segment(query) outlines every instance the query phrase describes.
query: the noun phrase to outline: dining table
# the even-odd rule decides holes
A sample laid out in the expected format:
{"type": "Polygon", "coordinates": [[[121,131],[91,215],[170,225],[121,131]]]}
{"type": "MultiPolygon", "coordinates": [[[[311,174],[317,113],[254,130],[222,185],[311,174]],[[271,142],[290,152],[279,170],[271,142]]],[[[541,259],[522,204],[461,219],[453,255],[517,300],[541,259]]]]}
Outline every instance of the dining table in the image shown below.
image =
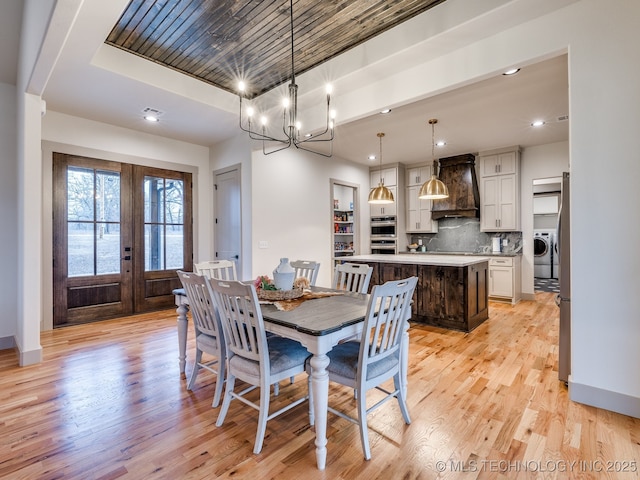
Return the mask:
{"type": "MultiPolygon", "coordinates": [[[[326,434],[328,407],[329,379],[327,368],[330,362],[327,353],[340,342],[357,336],[362,333],[363,326],[370,295],[334,290],[321,287],[311,287],[311,292],[330,292],[325,296],[304,301],[291,309],[279,310],[275,304],[260,304],[266,331],[298,341],[305,346],[312,356],[310,360],[313,402],[313,413],[315,420],[315,433],[316,461],[318,470],[325,470],[327,453],[327,439],[326,434]]],[[[188,316],[188,299],[183,289],[175,289],[174,293],[178,316],[179,362],[181,375],[185,372],[188,316]]],[[[406,379],[408,356],[408,321],[402,341],[400,387],[406,392],[406,379]]]]}

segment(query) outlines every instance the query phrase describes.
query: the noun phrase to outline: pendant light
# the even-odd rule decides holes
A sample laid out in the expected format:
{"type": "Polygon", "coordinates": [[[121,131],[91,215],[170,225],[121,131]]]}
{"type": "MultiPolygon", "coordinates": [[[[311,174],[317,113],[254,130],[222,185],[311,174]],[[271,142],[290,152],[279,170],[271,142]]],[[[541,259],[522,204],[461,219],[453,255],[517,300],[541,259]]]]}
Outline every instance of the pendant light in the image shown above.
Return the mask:
{"type": "Polygon", "coordinates": [[[388,188],[384,186],[384,181],[382,177],[382,138],[386,135],[383,133],[376,133],[379,138],[380,148],[380,178],[378,186],[371,189],[368,199],[368,203],[373,204],[389,204],[394,202],[393,194],[388,188]]]}
{"type": "Polygon", "coordinates": [[[432,128],[432,150],[433,172],[431,178],[423,184],[419,192],[419,199],[443,199],[449,197],[449,193],[445,184],[437,178],[438,163],[434,156],[435,136],[434,132],[435,128],[435,124],[439,121],[436,119],[430,119],[429,122],[432,128]]]}

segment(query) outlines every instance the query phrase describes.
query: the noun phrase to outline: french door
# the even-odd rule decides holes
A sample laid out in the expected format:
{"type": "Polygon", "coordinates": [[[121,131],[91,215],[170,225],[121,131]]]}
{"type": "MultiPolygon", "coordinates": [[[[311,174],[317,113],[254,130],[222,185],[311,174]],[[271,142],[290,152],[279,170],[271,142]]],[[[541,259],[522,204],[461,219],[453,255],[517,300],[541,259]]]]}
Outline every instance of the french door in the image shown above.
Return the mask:
{"type": "Polygon", "coordinates": [[[175,272],[179,269],[192,270],[192,229],[191,174],[167,170],[55,153],[53,165],[53,271],[54,327],[98,320],[170,307],[173,303],[172,290],[181,286],[175,272]]]}

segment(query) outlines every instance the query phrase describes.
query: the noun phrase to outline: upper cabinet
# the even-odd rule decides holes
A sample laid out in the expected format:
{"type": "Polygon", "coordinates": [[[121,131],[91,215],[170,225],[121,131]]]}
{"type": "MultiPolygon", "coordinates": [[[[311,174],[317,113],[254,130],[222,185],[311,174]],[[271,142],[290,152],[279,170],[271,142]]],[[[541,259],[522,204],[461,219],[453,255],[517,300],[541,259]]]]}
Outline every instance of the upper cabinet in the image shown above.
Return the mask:
{"type": "Polygon", "coordinates": [[[400,184],[403,183],[404,168],[400,163],[394,166],[381,169],[375,168],[370,171],[370,184],[371,188],[377,187],[381,178],[384,184],[392,193],[394,197],[394,202],[390,204],[370,204],[370,217],[391,216],[396,216],[402,209],[404,201],[398,198],[399,184],[401,178],[400,184]]]}
{"type": "Polygon", "coordinates": [[[489,232],[510,231],[520,231],[520,191],[519,186],[520,150],[518,146],[497,151],[479,153],[481,206],[480,217],[480,225],[481,231],[489,232]]]}
{"type": "Polygon", "coordinates": [[[406,168],[406,204],[407,208],[406,213],[406,231],[410,233],[434,233],[438,231],[438,222],[432,219],[432,200],[419,200],[418,195],[421,188],[422,184],[430,179],[432,170],[432,166],[429,164],[406,168]]]}

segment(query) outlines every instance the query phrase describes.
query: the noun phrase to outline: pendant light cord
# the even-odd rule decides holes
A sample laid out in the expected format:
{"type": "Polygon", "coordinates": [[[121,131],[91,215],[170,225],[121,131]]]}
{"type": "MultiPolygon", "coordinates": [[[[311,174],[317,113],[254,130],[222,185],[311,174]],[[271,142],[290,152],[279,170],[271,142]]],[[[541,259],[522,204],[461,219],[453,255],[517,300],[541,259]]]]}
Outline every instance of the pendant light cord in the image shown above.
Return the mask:
{"type": "Polygon", "coordinates": [[[293,0],[290,0],[290,19],[291,41],[291,68],[292,77],[291,83],[295,85],[295,81],[294,58],[294,36],[293,13],[293,0]]]}

